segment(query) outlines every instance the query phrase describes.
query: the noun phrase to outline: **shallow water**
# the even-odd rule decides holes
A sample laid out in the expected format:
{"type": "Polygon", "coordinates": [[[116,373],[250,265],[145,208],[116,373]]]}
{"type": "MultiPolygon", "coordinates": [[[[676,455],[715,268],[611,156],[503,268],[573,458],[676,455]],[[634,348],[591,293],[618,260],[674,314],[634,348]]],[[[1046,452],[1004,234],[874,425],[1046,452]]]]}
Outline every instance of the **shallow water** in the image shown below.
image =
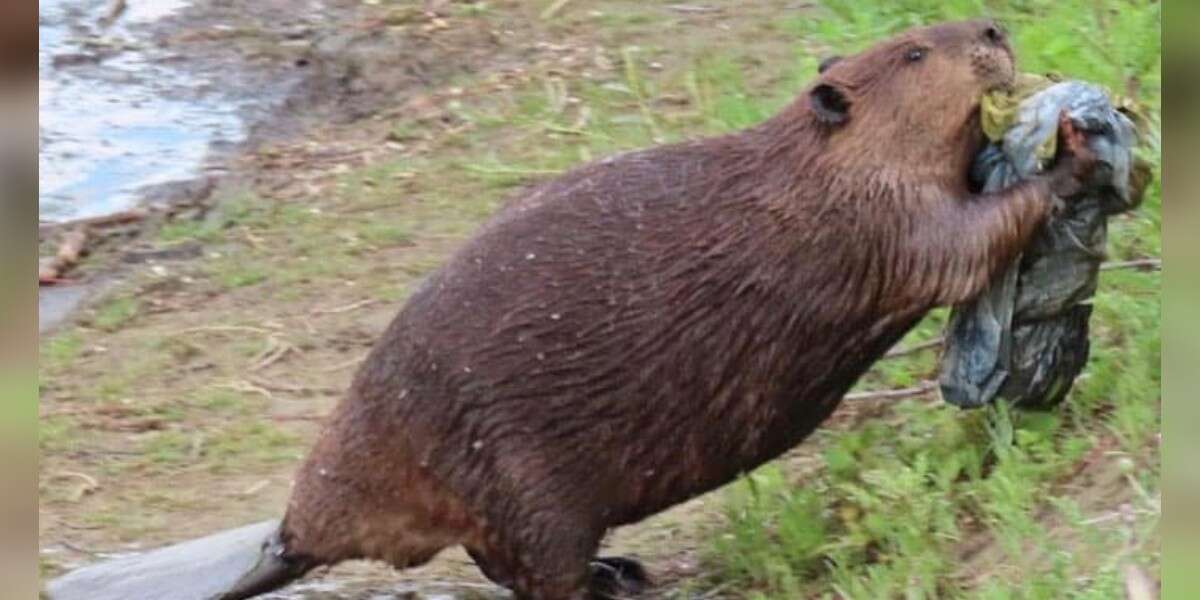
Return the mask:
{"type": "Polygon", "coordinates": [[[237,141],[244,137],[245,125],[238,116],[236,103],[216,92],[211,83],[172,66],[175,56],[153,45],[145,31],[145,26],[186,6],[184,0],[128,0],[126,11],[108,28],[98,24],[108,9],[109,0],[41,0],[39,4],[39,138],[39,212],[42,220],[56,221],[106,214],[127,208],[137,201],[139,187],[191,177],[200,170],[212,144],[237,141]]]}

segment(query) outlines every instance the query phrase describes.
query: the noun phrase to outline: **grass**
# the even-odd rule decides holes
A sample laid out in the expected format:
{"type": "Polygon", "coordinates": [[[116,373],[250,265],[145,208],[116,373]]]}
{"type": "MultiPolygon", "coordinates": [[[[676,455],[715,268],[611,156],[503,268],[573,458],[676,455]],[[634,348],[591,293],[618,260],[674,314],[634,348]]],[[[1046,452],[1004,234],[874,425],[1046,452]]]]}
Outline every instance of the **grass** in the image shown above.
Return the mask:
{"type": "Polygon", "coordinates": [[[82,350],[82,340],[78,333],[68,332],[51,338],[40,346],[40,364],[49,369],[59,368],[70,364],[78,358],[82,350]]]}
{"type": "MultiPolygon", "coordinates": [[[[750,25],[736,21],[754,6],[726,3],[720,20],[734,27],[718,44],[689,18],[651,3],[599,2],[585,10],[570,5],[545,26],[587,28],[604,52],[585,61],[593,76],[530,67],[527,79],[494,90],[466,76],[452,83],[466,92],[446,107],[455,120],[454,132],[401,115],[380,121],[376,139],[397,141],[409,148],[399,156],[331,175],[328,187],[297,200],[248,190],[227,200],[206,220],[170,225],[158,234],[164,244],[197,239],[208,246],[190,275],[198,280],[182,313],[138,313],[155,299],[127,291],[99,307],[90,326],[68,329],[42,341],[42,369],[47,408],[132,403],[131,414],[163,416],[167,429],[136,434],[91,430],[88,412],[43,415],[41,449],[54,468],[98,472],[112,481],[84,502],[76,521],[129,540],[191,514],[211,516],[237,503],[229,498],[203,498],[190,508],[157,482],[181,473],[196,487],[241,475],[251,484],[268,475],[285,477],[304,448],[302,436],[270,419],[272,409],[319,412],[329,405],[279,391],[275,399],[237,385],[259,377],[281,383],[342,385],[350,370],[332,370],[364,353],[363,331],[376,333],[406,295],[516,187],[614,152],[745,127],[775,112],[814,74],[820,57],[852,51],[899,28],[946,18],[992,14],[1007,21],[1024,71],[1057,71],[1131,93],[1149,106],[1156,127],[1159,102],[1158,4],[1132,1],[827,0],[809,8],[774,11],[750,25]],[[300,348],[270,368],[251,373],[249,366],[269,348],[267,335],[243,330],[177,334],[186,326],[251,325],[300,348]],[[319,313],[313,310],[352,305],[365,297],[379,304],[345,313],[319,313]],[[679,37],[660,41],[664,28],[677,26],[679,37]],[[87,453],[108,457],[96,465],[87,453]]],[[[724,516],[704,543],[704,576],[674,585],[682,592],[767,600],[804,597],[891,598],[1097,598],[1118,596],[1125,562],[1158,568],[1159,273],[1111,270],[1102,275],[1093,318],[1092,359],[1063,407],[1053,412],[962,411],[920,398],[864,409],[876,415],[848,427],[826,427],[791,455],[718,492],[724,516]]],[[[1108,244],[1113,261],[1158,256],[1162,188],[1155,182],[1139,212],[1112,219],[1108,244]]],[[[936,375],[936,353],[931,350],[881,362],[859,383],[859,390],[908,387],[936,375]]],[[[938,310],[921,323],[901,345],[914,344],[940,336],[948,311],[938,310]]],[[[452,9],[472,18],[507,18],[505,6],[474,3],[452,9]]]]}
{"type": "MultiPolygon", "coordinates": [[[[842,597],[851,598],[1111,598],[1124,594],[1120,567],[1129,562],[1157,571],[1158,553],[1159,310],[1159,273],[1105,272],[1095,299],[1091,361],[1062,408],[1053,413],[1019,413],[999,407],[968,413],[915,399],[898,403],[887,419],[819,435],[819,467],[798,478],[775,464],[752,474],[727,493],[727,525],[710,550],[713,583],[735,583],[750,598],[842,597]],[[1112,475],[1107,497],[1091,498],[1096,491],[1076,482],[1074,472],[1081,467],[1097,478],[1112,475]],[[1131,513],[1124,522],[1096,516],[1125,504],[1131,513]]],[[[826,1],[822,18],[793,20],[787,28],[806,39],[849,52],[900,27],[952,17],[991,13],[1008,20],[1023,70],[1058,72],[1136,94],[1157,123],[1160,83],[1157,3],[1109,0],[1101,2],[930,2],[911,0],[893,3],[826,1]]],[[[1113,260],[1160,255],[1161,187],[1155,182],[1138,212],[1112,221],[1109,248],[1113,260]]],[[[880,363],[862,383],[863,387],[906,387],[934,372],[930,357],[880,363]]],[[[936,314],[906,340],[914,344],[942,327],[936,314]]],[[[741,115],[740,98],[725,96],[726,114],[741,115]]]]}
{"type": "Polygon", "coordinates": [[[92,322],[98,328],[107,331],[113,331],[122,327],[136,316],[138,311],[138,303],[136,299],[131,297],[118,297],[111,300],[97,309],[92,322]]]}

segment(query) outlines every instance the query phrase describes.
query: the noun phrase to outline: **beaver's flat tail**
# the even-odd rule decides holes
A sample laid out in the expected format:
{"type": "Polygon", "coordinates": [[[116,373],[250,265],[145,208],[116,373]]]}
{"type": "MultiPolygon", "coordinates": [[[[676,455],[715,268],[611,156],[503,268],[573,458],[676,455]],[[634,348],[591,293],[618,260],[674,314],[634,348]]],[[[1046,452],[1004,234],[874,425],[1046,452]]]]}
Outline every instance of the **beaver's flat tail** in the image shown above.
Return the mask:
{"type": "Polygon", "coordinates": [[[46,587],[46,597],[50,600],[241,600],[274,590],[304,575],[312,567],[285,558],[279,535],[279,520],[270,520],[144,553],[120,558],[87,566],[50,581],[46,587]]]}

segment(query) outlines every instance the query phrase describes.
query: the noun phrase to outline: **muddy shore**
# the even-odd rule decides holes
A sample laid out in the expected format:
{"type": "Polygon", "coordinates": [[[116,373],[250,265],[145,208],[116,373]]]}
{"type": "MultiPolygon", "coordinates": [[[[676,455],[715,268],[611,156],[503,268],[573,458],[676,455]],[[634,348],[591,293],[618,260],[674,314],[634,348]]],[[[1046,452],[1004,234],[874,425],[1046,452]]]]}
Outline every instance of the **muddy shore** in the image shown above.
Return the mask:
{"type": "MultiPolygon", "coordinates": [[[[44,221],[39,233],[40,255],[52,256],[62,248],[64,234],[86,227],[90,234],[82,255],[92,255],[78,268],[62,269],[63,282],[39,288],[39,329],[45,334],[68,319],[89,299],[101,295],[134,264],[153,264],[161,258],[181,258],[190,253],[154,252],[153,235],[167,223],[206,220],[217,199],[253,182],[262,175],[245,160],[263,147],[307,139],[315,127],[345,125],[361,121],[467,66],[419,43],[398,44],[395,26],[436,19],[436,7],[380,9],[358,1],[314,0],[300,4],[281,0],[228,3],[199,0],[147,22],[133,22],[113,33],[125,13],[115,12],[114,23],[91,23],[103,6],[68,10],[64,28],[75,33],[78,52],[65,50],[51,56],[52,69],[67,69],[73,79],[87,82],[160,76],[164,68],[176,76],[146,89],[131,87],[131,93],[151,94],[177,102],[219,102],[236,116],[238,133],[222,125],[208,144],[203,158],[185,176],[141,187],[117,207],[116,214],[136,213],[134,220],[88,226],[86,222],[105,218],[103,204],[75,209],[75,219],[44,221]],[[139,55],[133,66],[109,67],[112,62],[131,52],[139,55]],[[148,65],[144,74],[137,65],[148,65]]],[[[206,121],[194,124],[197,130],[215,126],[206,121]]],[[[90,176],[103,192],[102,176],[90,176]]],[[[54,154],[42,160],[55,166],[54,154]]],[[[164,165],[169,173],[180,169],[164,165]]]]}

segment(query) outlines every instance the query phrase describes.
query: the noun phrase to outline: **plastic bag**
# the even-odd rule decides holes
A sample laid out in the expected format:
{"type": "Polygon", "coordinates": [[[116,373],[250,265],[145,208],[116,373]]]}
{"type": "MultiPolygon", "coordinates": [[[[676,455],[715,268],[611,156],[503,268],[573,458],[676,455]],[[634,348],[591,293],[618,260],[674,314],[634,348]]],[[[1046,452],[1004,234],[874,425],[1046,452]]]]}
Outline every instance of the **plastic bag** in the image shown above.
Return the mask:
{"type": "Polygon", "coordinates": [[[985,121],[994,131],[1000,121],[1003,138],[993,140],[975,159],[970,177],[986,191],[1003,189],[1042,170],[1056,140],[1058,114],[1065,110],[1077,128],[1088,134],[1088,143],[1100,162],[1095,185],[1078,198],[1058,205],[1017,261],[973,301],[953,308],[947,329],[939,385],[944,401],[965,408],[981,407],[999,398],[1022,408],[1049,408],[1061,402],[1085,364],[1089,355],[1088,324],[1105,246],[1107,217],[1133,208],[1140,202],[1141,186],[1134,181],[1146,175],[1148,166],[1137,162],[1132,152],[1137,140],[1137,127],[1125,112],[1114,108],[1105,89],[1084,82],[1026,81],[1029,95],[1003,106],[1006,112],[985,113],[985,121]]]}

